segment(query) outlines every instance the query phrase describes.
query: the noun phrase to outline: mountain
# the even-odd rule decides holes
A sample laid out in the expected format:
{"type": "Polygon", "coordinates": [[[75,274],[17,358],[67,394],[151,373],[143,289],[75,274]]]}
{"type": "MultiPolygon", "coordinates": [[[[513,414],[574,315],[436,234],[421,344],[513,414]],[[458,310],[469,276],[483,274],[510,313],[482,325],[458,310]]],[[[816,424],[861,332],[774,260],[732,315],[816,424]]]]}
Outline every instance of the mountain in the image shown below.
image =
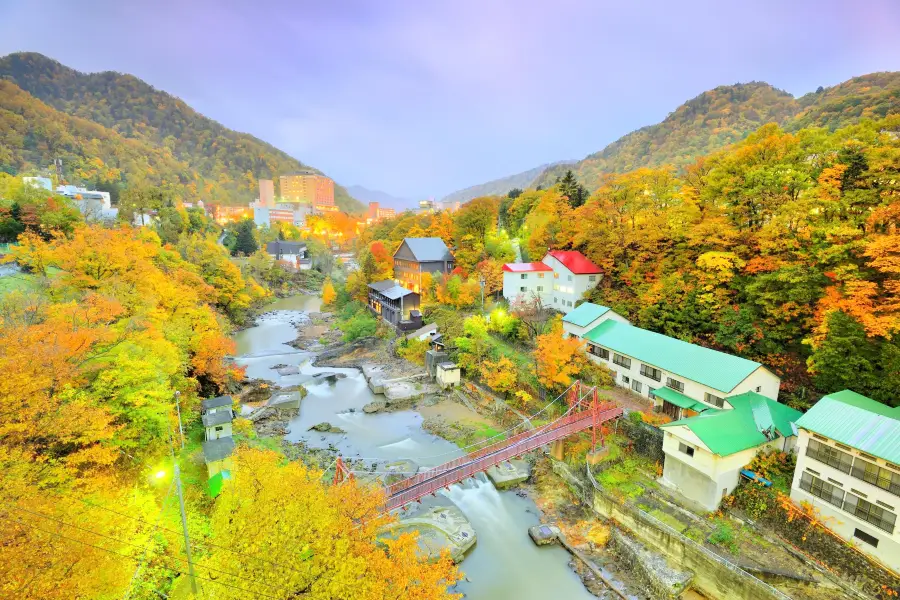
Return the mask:
{"type": "Polygon", "coordinates": [[[571,165],[577,161],[559,161],[561,162],[547,164],[513,175],[466,188],[452,193],[442,198],[442,202],[464,202],[478,197],[496,195],[504,195],[514,188],[524,189],[530,187],[534,187],[535,181],[544,171],[558,165],[571,165]]]}
{"type": "Polygon", "coordinates": [[[416,206],[416,201],[412,199],[397,197],[385,192],[377,190],[372,190],[362,186],[354,185],[346,187],[348,193],[353,197],[363,203],[378,202],[382,207],[393,208],[399,212],[416,206]]]}
{"type": "MultiPolygon", "coordinates": [[[[112,72],[82,73],[37,53],[16,53],[0,58],[0,80],[5,80],[4,93],[0,98],[0,113],[4,122],[17,132],[4,131],[4,144],[0,152],[0,169],[11,172],[48,166],[58,156],[63,159],[66,176],[124,185],[142,180],[165,187],[187,199],[203,198],[210,201],[231,204],[246,203],[257,196],[256,178],[274,178],[283,173],[312,168],[271,145],[248,134],[233,131],[197,112],[177,97],[156,89],[134,76],[112,72]],[[64,125],[72,125],[71,137],[65,141],[48,135],[48,130],[64,125]],[[145,160],[163,170],[146,171],[144,163],[121,145],[147,153],[145,160]],[[94,122],[102,135],[95,139],[83,136],[88,127],[84,121],[94,122]],[[23,120],[23,110],[27,110],[32,118],[23,120]],[[95,158],[102,160],[102,165],[90,165],[95,158]],[[123,144],[123,139],[137,144],[123,144]]],[[[363,206],[342,187],[335,184],[335,201],[345,211],[361,211],[363,206]]]]}
{"type": "MultiPolygon", "coordinates": [[[[625,172],[638,168],[670,164],[679,169],[694,162],[696,158],[716,151],[741,140],[764,124],[775,121],[788,132],[811,126],[825,127],[831,130],[854,123],[863,118],[877,119],[900,111],[900,72],[883,72],[856,77],[833,87],[824,88],[797,98],[764,82],[755,82],[718,87],[703,93],[681,105],[660,123],[642,128],[623,136],[600,151],[572,164],[555,165],[544,169],[529,183],[517,187],[549,187],[570,167],[584,185],[592,190],[598,188],[604,174],[625,172]]],[[[494,181],[468,189],[478,190],[480,195],[493,187],[494,181]]]]}

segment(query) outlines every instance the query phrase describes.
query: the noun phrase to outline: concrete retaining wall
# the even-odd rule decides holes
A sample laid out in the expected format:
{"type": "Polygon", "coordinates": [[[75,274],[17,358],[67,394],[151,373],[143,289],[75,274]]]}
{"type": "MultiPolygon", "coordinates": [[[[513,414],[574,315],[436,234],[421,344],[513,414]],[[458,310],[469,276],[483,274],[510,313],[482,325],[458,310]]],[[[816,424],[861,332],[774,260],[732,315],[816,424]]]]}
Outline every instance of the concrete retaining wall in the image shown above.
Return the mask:
{"type": "Polygon", "coordinates": [[[596,488],[584,477],[572,472],[564,463],[551,460],[553,471],[564,479],[569,485],[600,517],[613,520],[648,547],[660,553],[673,562],[678,568],[691,571],[694,575],[692,587],[709,597],[719,600],[791,600],[788,596],[726,561],[637,508],[616,501],[596,488]]]}

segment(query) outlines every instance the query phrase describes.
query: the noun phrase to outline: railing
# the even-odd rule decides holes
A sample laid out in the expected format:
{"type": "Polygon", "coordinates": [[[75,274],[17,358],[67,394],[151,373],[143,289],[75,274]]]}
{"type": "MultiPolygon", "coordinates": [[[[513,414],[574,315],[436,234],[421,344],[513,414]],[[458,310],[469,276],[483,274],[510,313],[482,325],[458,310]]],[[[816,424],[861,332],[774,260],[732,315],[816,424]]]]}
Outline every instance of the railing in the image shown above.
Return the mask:
{"type": "Polygon", "coordinates": [[[852,456],[844,452],[829,447],[813,440],[811,440],[808,445],[806,451],[806,456],[810,457],[822,463],[830,466],[844,473],[851,473],[852,456]],[[822,451],[815,449],[814,443],[831,451],[822,451]],[[845,460],[844,457],[850,461],[845,460]]]}
{"type": "MultiPolygon", "coordinates": [[[[655,527],[659,528],[683,543],[700,551],[723,566],[747,579],[753,585],[781,600],[793,600],[792,598],[769,584],[759,579],[739,566],[714,552],[697,542],[691,539],[632,503],[627,501],[624,503],[642,519],[649,522],[655,527]]],[[[587,476],[594,489],[602,492],[602,487],[595,479],[588,463],[586,464],[587,476]]]]}
{"type": "Polygon", "coordinates": [[[391,485],[386,490],[386,511],[393,510],[443,488],[464,480],[497,464],[529,452],[546,444],[612,419],[622,416],[622,409],[617,407],[607,407],[596,416],[590,411],[574,413],[550,424],[517,435],[474,452],[391,485]]]}
{"type": "Polygon", "coordinates": [[[856,457],[851,470],[851,475],[856,478],[871,484],[892,494],[900,496],[900,484],[894,481],[892,472],[877,465],[873,465],[878,468],[878,472],[867,471],[865,467],[858,466],[858,463],[862,463],[867,466],[873,464],[856,457]],[[889,477],[880,477],[881,472],[887,472],[889,477]]]}

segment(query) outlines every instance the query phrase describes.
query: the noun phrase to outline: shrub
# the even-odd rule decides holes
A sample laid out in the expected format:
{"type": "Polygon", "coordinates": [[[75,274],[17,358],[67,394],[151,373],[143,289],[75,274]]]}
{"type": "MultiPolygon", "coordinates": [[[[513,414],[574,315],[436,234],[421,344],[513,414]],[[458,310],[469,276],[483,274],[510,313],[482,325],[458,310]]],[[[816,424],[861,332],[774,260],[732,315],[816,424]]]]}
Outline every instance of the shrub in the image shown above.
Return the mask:
{"type": "Polygon", "coordinates": [[[733,554],[738,554],[738,548],[733,527],[731,523],[724,519],[719,518],[715,522],[715,529],[710,534],[707,539],[708,542],[726,549],[733,554]]]}
{"type": "Polygon", "coordinates": [[[639,424],[643,423],[643,415],[640,411],[631,411],[628,415],[628,420],[635,424],[639,424]]]}
{"type": "Polygon", "coordinates": [[[415,364],[424,365],[425,359],[425,353],[429,348],[430,345],[428,340],[421,340],[417,339],[409,340],[404,338],[397,344],[397,354],[401,357],[415,364]]]}

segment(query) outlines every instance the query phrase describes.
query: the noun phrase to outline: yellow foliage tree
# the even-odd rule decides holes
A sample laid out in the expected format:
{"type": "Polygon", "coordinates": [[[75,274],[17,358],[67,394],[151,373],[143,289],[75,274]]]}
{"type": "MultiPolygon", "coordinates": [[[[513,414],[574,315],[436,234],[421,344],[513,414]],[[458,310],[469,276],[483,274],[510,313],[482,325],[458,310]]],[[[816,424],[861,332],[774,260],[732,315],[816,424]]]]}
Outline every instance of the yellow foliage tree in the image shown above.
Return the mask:
{"type": "Polygon", "coordinates": [[[216,599],[242,599],[251,597],[304,598],[311,600],[336,600],[346,598],[361,600],[384,600],[398,598],[425,600],[448,600],[460,597],[447,590],[459,578],[456,568],[447,554],[430,563],[417,556],[416,536],[408,533],[393,536],[382,532],[394,519],[382,513],[383,494],[353,481],[334,486],[323,483],[322,473],[308,468],[300,462],[285,462],[281,456],[271,451],[240,449],[234,454],[235,476],[217,500],[211,524],[216,546],[205,564],[221,571],[240,574],[241,579],[218,573],[219,581],[236,587],[216,586],[216,599]]]}
{"type": "Polygon", "coordinates": [[[322,305],[328,305],[332,304],[335,300],[337,296],[333,285],[329,276],[325,281],[323,285],[322,292],[322,305]]]}
{"type": "Polygon", "coordinates": [[[517,381],[517,372],[515,364],[508,358],[504,356],[495,362],[489,361],[485,361],[481,366],[481,374],[483,379],[488,386],[495,391],[502,393],[507,393],[511,391],[515,388],[517,381]]]}
{"type": "Polygon", "coordinates": [[[587,360],[583,350],[583,342],[575,338],[564,338],[561,318],[557,316],[552,323],[548,333],[537,336],[534,354],[536,366],[535,371],[540,383],[550,390],[559,390],[571,384],[573,376],[582,370],[587,360]]]}

